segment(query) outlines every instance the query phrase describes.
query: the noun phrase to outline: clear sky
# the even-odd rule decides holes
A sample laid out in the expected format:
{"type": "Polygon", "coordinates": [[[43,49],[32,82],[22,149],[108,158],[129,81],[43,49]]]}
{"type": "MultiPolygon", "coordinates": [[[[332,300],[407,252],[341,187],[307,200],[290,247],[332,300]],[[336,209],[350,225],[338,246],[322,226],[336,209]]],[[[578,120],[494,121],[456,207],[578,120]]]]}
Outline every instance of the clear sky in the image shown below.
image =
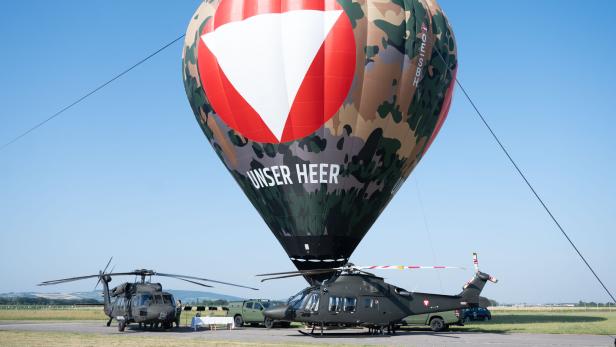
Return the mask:
{"type": "MultiPolygon", "coordinates": [[[[146,267],[160,271],[197,275],[252,285],[260,285],[253,274],[294,269],[283,250],[216,156],[195,121],[184,92],[181,74],[181,44],[177,44],[94,96],[0,153],[0,292],[37,290],[37,281],[97,272],[113,254],[118,271],[146,267]]],[[[615,40],[616,3],[612,0],[581,2],[544,1],[440,0],[457,36],[460,63],[459,78],[568,232],[611,289],[616,292],[616,232],[616,149],[615,40]]],[[[486,288],[484,294],[501,302],[551,302],[608,299],[513,170],[458,90],[449,117],[432,148],[351,257],[356,264],[411,264],[471,266],[470,253],[478,250],[481,268],[502,280],[486,288]]],[[[0,5],[0,142],[4,142],[53,113],[102,82],[183,33],[199,1],[3,1],[0,5]]],[[[383,273],[391,282],[411,290],[457,293],[472,273],[471,271],[383,273]]],[[[261,293],[219,286],[213,290],[238,296],[287,297],[306,285],[302,279],[263,283],[261,293]]],[[[57,286],[56,291],[92,290],[94,281],[57,286]]],[[[169,279],[163,285],[178,289],[198,289],[169,279]]]]}

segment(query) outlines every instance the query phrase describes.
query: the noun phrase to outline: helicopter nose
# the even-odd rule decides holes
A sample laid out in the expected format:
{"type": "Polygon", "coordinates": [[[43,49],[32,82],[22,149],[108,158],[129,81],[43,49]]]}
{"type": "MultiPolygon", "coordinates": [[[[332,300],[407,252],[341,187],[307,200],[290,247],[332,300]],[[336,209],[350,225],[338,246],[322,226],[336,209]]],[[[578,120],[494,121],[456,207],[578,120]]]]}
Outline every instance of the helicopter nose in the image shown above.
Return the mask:
{"type": "Polygon", "coordinates": [[[273,320],[282,320],[289,319],[288,305],[280,305],[263,311],[264,316],[273,320]]]}

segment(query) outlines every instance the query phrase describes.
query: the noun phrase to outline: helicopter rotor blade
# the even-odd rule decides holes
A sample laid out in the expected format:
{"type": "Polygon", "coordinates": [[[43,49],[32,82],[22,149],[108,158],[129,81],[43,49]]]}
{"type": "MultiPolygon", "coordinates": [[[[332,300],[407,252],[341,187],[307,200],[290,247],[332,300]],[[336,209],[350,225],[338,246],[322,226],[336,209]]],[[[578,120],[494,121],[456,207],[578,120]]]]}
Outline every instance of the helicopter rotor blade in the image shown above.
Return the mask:
{"type": "Polygon", "coordinates": [[[293,274],[280,276],[274,277],[270,277],[262,279],[261,278],[261,282],[263,282],[273,280],[288,278],[295,277],[303,276],[303,274],[299,274],[299,273],[297,274],[293,274]]]}
{"type": "Polygon", "coordinates": [[[168,277],[180,278],[196,280],[209,282],[227,285],[238,287],[255,290],[259,290],[259,289],[247,286],[240,285],[226,282],[218,281],[210,279],[203,278],[192,276],[174,274],[158,273],[154,273],[154,275],[168,277]]]}
{"type": "MultiPolygon", "coordinates": [[[[55,280],[44,281],[38,284],[38,286],[56,285],[57,284],[75,281],[93,278],[100,278],[102,274],[97,274],[95,275],[90,275],[74,277],[55,280]]],[[[114,276],[118,276],[131,275],[140,274],[137,272],[124,272],[120,273],[107,273],[104,275],[114,276]]]]}
{"type": "MultiPolygon", "coordinates": [[[[105,273],[111,262],[113,258],[113,255],[109,260],[106,266],[105,267],[102,271],[103,275],[105,273]]],[[[100,284],[101,278],[100,276],[93,290],[96,291],[99,284],[100,284]]],[[[114,270],[112,269],[110,272],[111,272],[114,270]]]]}
{"type": "Polygon", "coordinates": [[[463,267],[443,266],[430,266],[408,265],[373,265],[371,266],[355,266],[352,268],[359,270],[411,270],[432,269],[464,269],[463,267]]]}
{"type": "Polygon", "coordinates": [[[441,266],[429,266],[407,265],[398,265],[394,266],[390,265],[380,265],[362,266],[349,265],[341,267],[318,269],[289,271],[273,273],[261,274],[255,275],[258,277],[269,277],[260,281],[262,282],[271,280],[307,275],[316,275],[342,271],[344,270],[360,272],[369,275],[373,275],[373,274],[363,270],[406,270],[429,269],[464,269],[463,267],[441,266]]]}
{"type": "Polygon", "coordinates": [[[178,277],[173,277],[173,278],[184,281],[197,285],[205,287],[212,288],[213,286],[205,284],[190,280],[178,277]]]}
{"type": "Polygon", "coordinates": [[[258,274],[255,276],[260,277],[267,277],[271,276],[288,275],[293,274],[302,275],[306,275],[319,274],[331,272],[336,272],[341,270],[345,268],[341,267],[339,268],[328,268],[320,269],[300,270],[292,271],[262,274],[258,274]]]}

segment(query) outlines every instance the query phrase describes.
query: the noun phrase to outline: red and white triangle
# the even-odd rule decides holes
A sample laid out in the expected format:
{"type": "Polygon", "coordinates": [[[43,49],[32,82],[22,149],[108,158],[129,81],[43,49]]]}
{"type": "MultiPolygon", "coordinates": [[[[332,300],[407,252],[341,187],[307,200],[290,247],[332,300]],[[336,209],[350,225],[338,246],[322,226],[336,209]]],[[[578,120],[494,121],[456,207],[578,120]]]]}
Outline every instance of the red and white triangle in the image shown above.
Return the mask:
{"type": "Polygon", "coordinates": [[[296,10],[282,13],[269,13],[253,16],[242,21],[234,21],[220,26],[215,31],[204,34],[201,39],[216,58],[220,67],[235,89],[258,114],[276,138],[280,141],[292,106],[299,89],[317,53],[343,11],[339,10],[296,10]]]}

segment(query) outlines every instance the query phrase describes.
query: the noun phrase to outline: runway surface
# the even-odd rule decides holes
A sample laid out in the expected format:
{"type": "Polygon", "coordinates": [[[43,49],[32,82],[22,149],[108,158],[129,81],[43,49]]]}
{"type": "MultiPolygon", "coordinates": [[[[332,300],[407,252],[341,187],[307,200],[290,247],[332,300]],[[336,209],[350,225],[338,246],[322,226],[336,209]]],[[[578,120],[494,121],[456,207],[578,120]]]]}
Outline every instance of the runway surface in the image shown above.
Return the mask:
{"type": "Polygon", "coordinates": [[[196,332],[189,328],[182,327],[167,331],[159,330],[140,330],[132,326],[128,327],[125,332],[119,332],[115,326],[107,327],[98,322],[0,322],[0,330],[47,332],[63,332],[114,335],[121,334],[133,336],[158,336],[167,338],[186,339],[203,339],[215,341],[231,341],[259,343],[304,343],[345,344],[399,346],[497,346],[501,347],[518,346],[597,346],[610,347],[614,346],[614,339],[608,336],[588,335],[521,334],[478,333],[464,332],[450,332],[436,333],[424,330],[412,331],[402,331],[393,336],[376,336],[368,335],[366,330],[348,330],[326,331],[326,335],[322,337],[313,337],[301,335],[296,329],[271,329],[246,327],[233,330],[220,330],[212,331],[204,329],[200,329],[196,332]]]}

